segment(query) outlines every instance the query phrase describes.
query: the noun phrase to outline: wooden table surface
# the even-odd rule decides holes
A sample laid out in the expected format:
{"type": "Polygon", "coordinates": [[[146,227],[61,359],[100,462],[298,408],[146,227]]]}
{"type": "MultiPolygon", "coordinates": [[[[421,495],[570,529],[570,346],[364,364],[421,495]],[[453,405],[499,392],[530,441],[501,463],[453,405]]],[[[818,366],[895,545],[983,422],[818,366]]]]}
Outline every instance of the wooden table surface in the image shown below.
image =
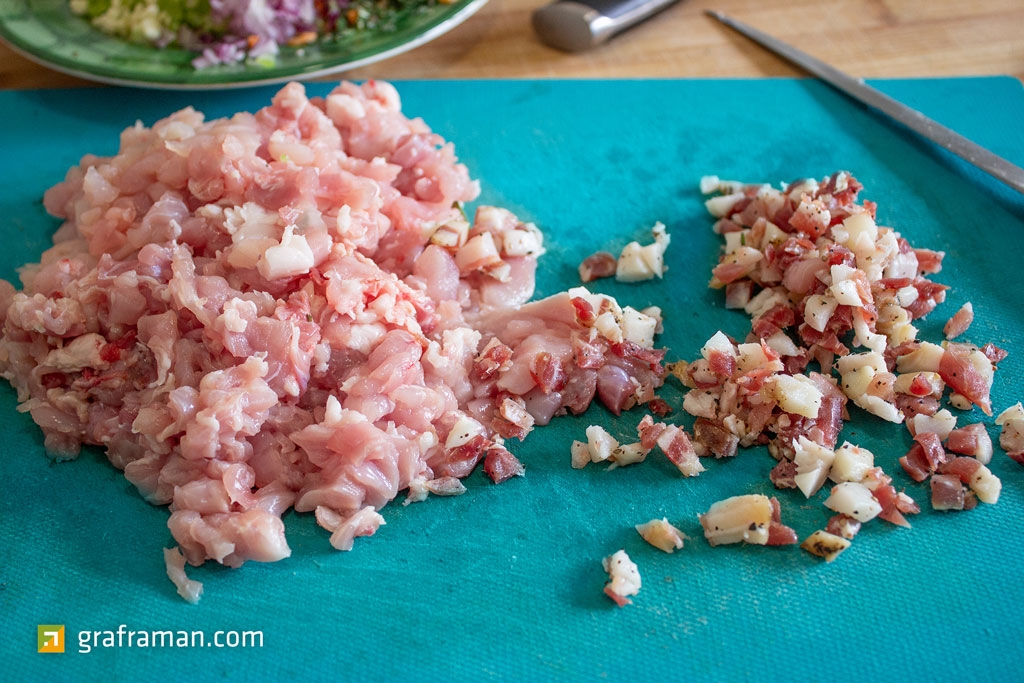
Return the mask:
{"type": "MultiPolygon", "coordinates": [[[[490,0],[478,12],[446,34],[407,53],[336,76],[353,79],[569,78],[696,77],[762,77],[803,75],[797,69],[722,26],[703,13],[706,8],[716,9],[760,28],[856,76],[871,78],[1009,74],[1024,81],[1024,0],[682,0],[653,18],[599,47],[583,53],[564,53],[541,44],[529,24],[532,11],[548,0],[490,0]]],[[[87,85],[85,81],[44,68],[0,45],[0,88],[40,88],[87,85]]]]}

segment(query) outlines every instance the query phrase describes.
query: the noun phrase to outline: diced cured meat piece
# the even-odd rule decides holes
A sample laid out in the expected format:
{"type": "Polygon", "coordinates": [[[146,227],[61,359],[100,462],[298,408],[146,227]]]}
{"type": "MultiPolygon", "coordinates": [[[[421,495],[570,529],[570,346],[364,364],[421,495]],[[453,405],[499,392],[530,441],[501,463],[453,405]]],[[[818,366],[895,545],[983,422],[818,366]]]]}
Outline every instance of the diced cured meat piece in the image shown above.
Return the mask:
{"type": "Polygon", "coordinates": [[[914,481],[921,482],[925,481],[934,470],[930,466],[924,449],[920,443],[914,443],[905,455],[900,457],[899,461],[904,470],[914,481]]]}
{"type": "Polygon", "coordinates": [[[965,488],[958,476],[950,474],[938,474],[931,478],[930,483],[932,508],[936,510],[963,510],[965,505],[965,488]]]}
{"type": "Polygon", "coordinates": [[[927,273],[937,273],[941,271],[942,262],[945,256],[944,252],[921,248],[913,249],[918,265],[920,272],[927,273]]]}
{"type": "Polygon", "coordinates": [[[718,501],[711,505],[707,512],[699,516],[705,537],[712,546],[725,544],[746,543],[757,545],[766,545],[769,538],[769,529],[773,520],[774,511],[771,499],[761,494],[746,494],[732,497],[718,501]]]}
{"type": "Polygon", "coordinates": [[[568,376],[561,364],[549,352],[541,352],[534,356],[530,364],[530,373],[538,387],[546,394],[563,389],[568,382],[568,376]]]}
{"type": "Polygon", "coordinates": [[[795,462],[788,459],[782,458],[771,471],[769,477],[775,487],[780,489],[797,487],[795,479],[797,472],[797,467],[795,462]]]}
{"type": "Polygon", "coordinates": [[[487,451],[484,457],[484,471],[497,485],[514,477],[524,475],[525,469],[521,462],[511,453],[506,449],[500,446],[492,446],[487,451]]]}
{"type": "Polygon", "coordinates": [[[660,417],[665,417],[673,412],[671,405],[666,400],[656,397],[647,402],[647,408],[651,413],[660,417]]]}
{"type": "Polygon", "coordinates": [[[947,385],[976,405],[987,415],[991,415],[991,405],[989,395],[991,387],[993,369],[989,358],[973,345],[951,342],[947,346],[940,360],[938,371],[947,385]]]}
{"type": "Polygon", "coordinates": [[[588,340],[581,334],[577,333],[572,335],[571,341],[574,360],[577,367],[583,369],[599,369],[606,363],[606,347],[597,340],[588,340]]]}
{"type": "Polygon", "coordinates": [[[844,551],[850,547],[850,541],[844,537],[825,530],[816,530],[801,543],[801,548],[814,555],[822,558],[828,562],[832,562],[844,551]]]}
{"type": "MultiPolygon", "coordinates": [[[[919,483],[931,479],[936,506],[963,509],[998,501],[1002,483],[986,466],[992,457],[992,441],[981,422],[957,428],[957,417],[942,404],[961,410],[976,406],[991,416],[991,387],[997,363],[1006,358],[1006,351],[989,342],[981,346],[953,341],[968,331],[975,315],[969,301],[947,320],[943,345],[922,340],[914,323],[944,302],[948,287],[928,277],[942,270],[944,252],[913,247],[899,233],[876,222],[877,208],[873,202],[856,203],[861,184],[844,171],[820,180],[802,179],[780,187],[705,179],[701,191],[720,194],[705,201],[724,244],[709,287],[725,290],[725,306],[744,310],[750,317],[749,333],[741,344],[717,331],[701,349],[701,357],[689,363],[670,363],[669,370],[687,389],[682,406],[694,419],[694,447],[700,455],[734,455],[738,446],[765,445],[777,461],[768,477],[777,488],[798,488],[810,498],[828,478],[837,483],[824,505],[837,512],[827,527],[805,540],[803,548],[830,561],[845,549],[862,524],[876,517],[909,528],[907,516],[920,512],[920,506],[874,463],[872,453],[848,443],[835,448],[848,415],[847,399],[868,413],[893,423],[905,423],[915,442],[899,460],[906,474],[919,483]]],[[[1024,464],[1024,409],[1018,404],[995,420],[1002,429],[999,441],[1010,457],[1024,464]]]]}
{"type": "Polygon", "coordinates": [[[984,423],[973,423],[960,428],[954,429],[949,433],[946,443],[946,449],[951,452],[975,457],[981,463],[988,464],[993,454],[993,444],[984,423]]]}
{"type": "Polygon", "coordinates": [[[580,264],[578,269],[581,281],[585,283],[598,279],[614,276],[616,272],[617,260],[615,256],[609,252],[605,251],[598,251],[585,258],[580,264]]]}
{"type": "Polygon", "coordinates": [[[508,369],[511,365],[513,350],[508,346],[496,339],[492,339],[477,358],[475,362],[475,370],[478,380],[487,380],[499,373],[508,369]]]}
{"type": "Polygon", "coordinates": [[[965,333],[973,321],[974,316],[972,303],[966,302],[957,311],[945,324],[943,330],[944,334],[947,339],[953,339],[965,333]]]}
{"type": "Polygon", "coordinates": [[[949,459],[944,448],[939,436],[934,432],[920,432],[914,435],[914,441],[922,446],[922,454],[930,471],[935,471],[943,463],[949,459]]]}
{"type": "Polygon", "coordinates": [[[1007,351],[991,343],[986,343],[981,347],[981,351],[994,365],[999,363],[1007,357],[1008,353],[1007,351]]]}
{"type": "Polygon", "coordinates": [[[686,432],[681,428],[675,425],[668,425],[661,431],[656,440],[658,446],[666,456],[679,470],[685,476],[695,476],[705,470],[686,432]]]}
{"type": "Polygon", "coordinates": [[[847,515],[841,514],[837,514],[830,518],[828,522],[825,530],[829,533],[843,538],[849,540],[855,537],[860,530],[862,525],[859,521],[847,515]]]}
{"type": "Polygon", "coordinates": [[[875,518],[884,510],[872,491],[864,483],[847,481],[835,485],[825,502],[825,506],[834,511],[854,518],[863,523],[875,518]]]}
{"type": "Polygon", "coordinates": [[[638,424],[637,428],[638,436],[642,445],[646,448],[650,449],[656,447],[658,438],[668,427],[665,423],[657,422],[649,415],[644,415],[638,424]]]}
{"type": "Polygon", "coordinates": [[[1019,402],[1005,410],[996,418],[996,425],[1000,427],[999,442],[1000,446],[1004,449],[1009,457],[1024,466],[1024,406],[1019,402]]]}
{"type": "MultiPolygon", "coordinates": [[[[890,484],[886,484],[875,487],[872,491],[874,496],[881,506],[882,510],[879,514],[879,518],[898,526],[909,528],[911,525],[906,519],[901,509],[901,505],[899,495],[895,488],[890,484]]],[[[903,507],[907,508],[904,503],[903,507]]]]}
{"type": "Polygon", "coordinates": [[[604,570],[608,573],[609,579],[604,588],[604,593],[620,607],[625,606],[632,603],[631,597],[637,595],[642,586],[642,580],[637,566],[630,558],[624,550],[620,550],[603,559],[602,563],[604,570]]]}
{"type": "Polygon", "coordinates": [[[694,424],[694,442],[700,445],[702,450],[697,453],[711,455],[717,458],[734,457],[738,451],[739,438],[721,425],[703,418],[698,418],[694,424]]]}
{"type": "Polygon", "coordinates": [[[770,502],[772,511],[767,540],[766,545],[770,546],[787,545],[797,544],[799,540],[795,530],[785,525],[781,521],[781,506],[777,498],[772,497],[770,502]]]}
{"type": "Polygon", "coordinates": [[[439,475],[460,478],[467,476],[476,466],[489,446],[489,440],[482,434],[477,434],[466,442],[448,450],[445,455],[444,459],[439,465],[436,470],[439,475]]]}
{"type": "Polygon", "coordinates": [[[667,553],[683,548],[686,537],[680,530],[668,522],[666,518],[651,520],[635,527],[642,538],[653,546],[667,553]]]}

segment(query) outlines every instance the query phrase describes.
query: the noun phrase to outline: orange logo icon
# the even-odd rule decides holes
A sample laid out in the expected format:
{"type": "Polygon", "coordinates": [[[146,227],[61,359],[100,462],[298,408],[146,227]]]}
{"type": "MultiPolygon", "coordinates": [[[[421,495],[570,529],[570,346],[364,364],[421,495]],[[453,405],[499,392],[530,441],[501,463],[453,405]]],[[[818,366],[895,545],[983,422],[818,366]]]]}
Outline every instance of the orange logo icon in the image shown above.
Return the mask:
{"type": "Polygon", "coordinates": [[[43,653],[63,653],[65,650],[65,629],[64,625],[38,625],[38,652],[43,653]]]}

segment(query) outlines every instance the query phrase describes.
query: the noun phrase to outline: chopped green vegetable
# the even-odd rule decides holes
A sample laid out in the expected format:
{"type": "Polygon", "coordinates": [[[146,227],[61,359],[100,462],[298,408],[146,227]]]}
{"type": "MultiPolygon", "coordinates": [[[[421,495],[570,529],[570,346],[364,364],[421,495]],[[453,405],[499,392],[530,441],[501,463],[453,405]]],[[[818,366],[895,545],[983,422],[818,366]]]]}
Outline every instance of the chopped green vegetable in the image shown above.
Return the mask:
{"type": "Polygon", "coordinates": [[[98,30],[125,40],[159,47],[172,46],[196,52],[198,58],[192,63],[198,68],[212,65],[242,62],[258,66],[273,66],[280,49],[297,49],[315,40],[347,40],[365,32],[390,32],[396,30],[404,19],[452,0],[282,0],[281,6],[262,13],[251,12],[249,3],[234,5],[228,0],[213,6],[210,0],[69,0],[71,11],[87,19],[98,30]],[[245,12],[244,22],[238,19],[245,12]]]}

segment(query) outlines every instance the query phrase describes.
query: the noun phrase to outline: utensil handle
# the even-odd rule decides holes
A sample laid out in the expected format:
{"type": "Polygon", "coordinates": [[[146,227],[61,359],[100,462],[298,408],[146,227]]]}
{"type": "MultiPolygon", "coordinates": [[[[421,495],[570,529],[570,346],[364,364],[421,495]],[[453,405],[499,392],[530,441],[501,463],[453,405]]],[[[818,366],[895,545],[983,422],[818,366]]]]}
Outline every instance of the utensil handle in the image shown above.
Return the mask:
{"type": "Polygon", "coordinates": [[[573,52],[585,50],[605,42],[615,35],[639,23],[679,0],[558,0],[538,9],[532,15],[532,23],[535,31],[543,43],[564,51],[573,52]]]}

